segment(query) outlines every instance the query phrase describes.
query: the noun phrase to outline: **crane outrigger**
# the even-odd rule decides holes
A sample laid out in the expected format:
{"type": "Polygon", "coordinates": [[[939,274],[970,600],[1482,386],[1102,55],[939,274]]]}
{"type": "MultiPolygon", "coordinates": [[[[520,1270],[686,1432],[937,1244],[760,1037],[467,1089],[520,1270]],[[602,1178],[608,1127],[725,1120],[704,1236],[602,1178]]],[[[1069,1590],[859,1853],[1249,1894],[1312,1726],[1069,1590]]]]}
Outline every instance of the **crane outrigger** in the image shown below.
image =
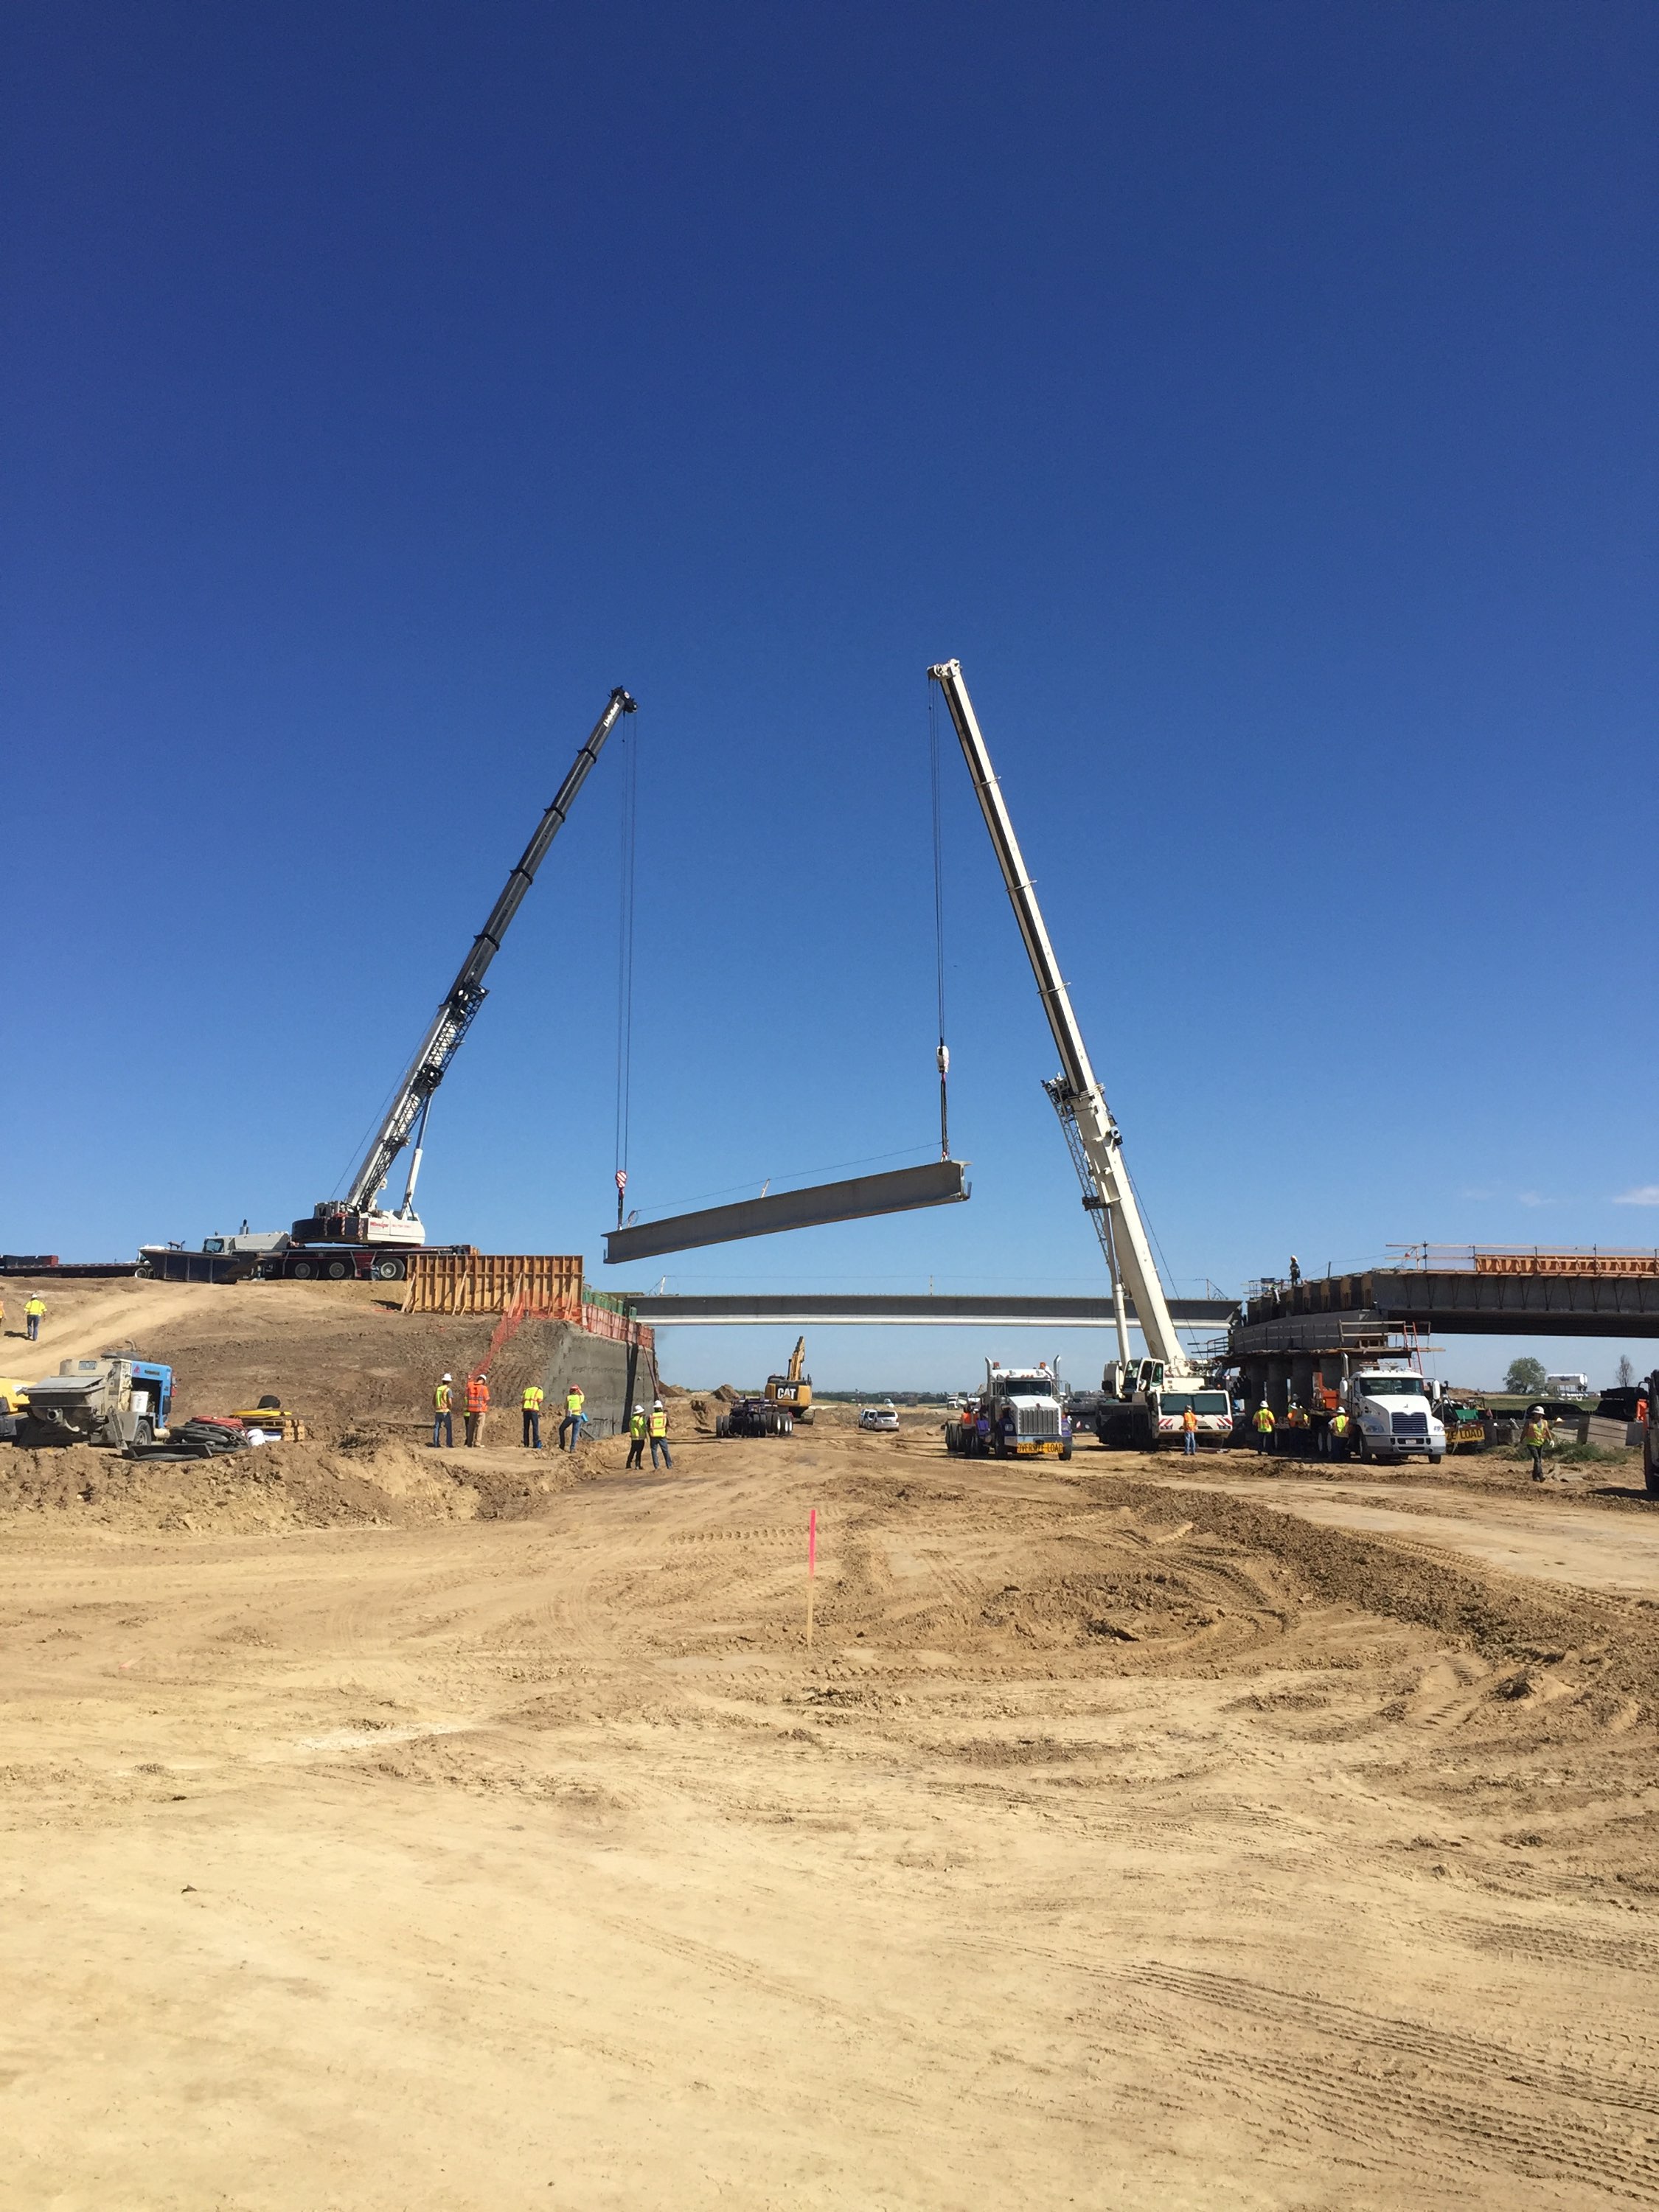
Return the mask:
{"type": "Polygon", "coordinates": [[[929,678],[939,684],[968,767],[1060,1059],[1061,1073],[1043,1085],[1057,1114],[1083,1187],[1083,1202],[1094,1219],[1110,1274],[1119,1352],[1118,1397],[1161,1389],[1164,1377],[1183,1380],[1195,1374],[1180,1343],[1123,1158],[1121,1135],[1092,1066],[958,662],[953,659],[929,668],[929,678]],[[1125,1285],[1150,1357],[1138,1365],[1130,1360],[1125,1285]]]}

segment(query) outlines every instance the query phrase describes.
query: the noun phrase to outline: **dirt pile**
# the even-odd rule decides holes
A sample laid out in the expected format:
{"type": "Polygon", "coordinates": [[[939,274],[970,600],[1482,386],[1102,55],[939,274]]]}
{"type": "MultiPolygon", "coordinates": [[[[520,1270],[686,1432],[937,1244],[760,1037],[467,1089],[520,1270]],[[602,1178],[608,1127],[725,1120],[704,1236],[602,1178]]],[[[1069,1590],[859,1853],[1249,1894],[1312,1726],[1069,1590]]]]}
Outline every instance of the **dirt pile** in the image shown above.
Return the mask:
{"type": "Polygon", "coordinates": [[[402,1435],[357,1429],[332,1441],[277,1444],[188,1462],[128,1460],[110,1450],[82,1446],[0,1454],[0,1521],[95,1528],[124,1534],[245,1532],[362,1526],[415,1528],[449,1521],[523,1518],[544,1510],[549,1500],[620,1451],[614,1446],[589,1447],[575,1456],[495,1449],[436,1451],[402,1435]]]}

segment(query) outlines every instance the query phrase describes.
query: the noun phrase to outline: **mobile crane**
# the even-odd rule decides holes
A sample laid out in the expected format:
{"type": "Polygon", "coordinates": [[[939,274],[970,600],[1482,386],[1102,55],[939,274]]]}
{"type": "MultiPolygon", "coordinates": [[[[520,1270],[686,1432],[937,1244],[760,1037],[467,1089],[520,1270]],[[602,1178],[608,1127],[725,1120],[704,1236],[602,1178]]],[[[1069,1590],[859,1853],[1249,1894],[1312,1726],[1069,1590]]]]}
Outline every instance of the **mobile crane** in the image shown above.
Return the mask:
{"type": "Polygon", "coordinates": [[[408,1251],[425,1246],[425,1229],[413,1205],[431,1101],[487,994],[483,979],[553,841],[617,720],[637,710],[627,690],[617,687],[514,869],[398,1087],[391,1104],[342,1199],[319,1201],[310,1215],[295,1222],[289,1235],[258,1234],[208,1240],[199,1256],[165,1246],[143,1246],[140,1257],[146,1271],[168,1278],[198,1272],[215,1280],[251,1273],[265,1276],[400,1279],[406,1273],[408,1251]],[[380,1203],[392,1166],[414,1139],[401,1206],[392,1212],[380,1203]]]}
{"type": "Polygon", "coordinates": [[[939,684],[969,772],[1060,1059],[1061,1073],[1043,1085],[1061,1125],[1107,1263],[1112,1288],[1119,1358],[1107,1367],[1096,1428],[1101,1440],[1156,1446],[1166,1382],[1178,1395],[1198,1393],[1200,1381],[1179,1341],[1122,1155],[1122,1137],[1096,1077],[958,663],[953,659],[929,668],[929,678],[939,684]],[[1125,1284],[1146,1346],[1147,1357],[1135,1363],[1130,1358],[1125,1284]]]}

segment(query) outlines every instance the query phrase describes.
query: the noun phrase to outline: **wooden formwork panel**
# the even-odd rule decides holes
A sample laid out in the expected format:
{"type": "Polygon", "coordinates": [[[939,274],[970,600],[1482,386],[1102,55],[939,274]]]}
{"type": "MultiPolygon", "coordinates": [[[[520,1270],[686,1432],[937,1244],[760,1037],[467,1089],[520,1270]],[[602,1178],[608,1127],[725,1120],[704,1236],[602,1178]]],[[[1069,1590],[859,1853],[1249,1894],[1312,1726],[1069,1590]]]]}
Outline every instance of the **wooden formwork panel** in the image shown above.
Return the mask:
{"type": "Polygon", "coordinates": [[[463,1313],[502,1313],[520,1304],[528,1311],[580,1324],[582,1318],[583,1259],[579,1255],[474,1254],[470,1255],[421,1253],[410,1255],[403,1305],[404,1312],[463,1313]]]}

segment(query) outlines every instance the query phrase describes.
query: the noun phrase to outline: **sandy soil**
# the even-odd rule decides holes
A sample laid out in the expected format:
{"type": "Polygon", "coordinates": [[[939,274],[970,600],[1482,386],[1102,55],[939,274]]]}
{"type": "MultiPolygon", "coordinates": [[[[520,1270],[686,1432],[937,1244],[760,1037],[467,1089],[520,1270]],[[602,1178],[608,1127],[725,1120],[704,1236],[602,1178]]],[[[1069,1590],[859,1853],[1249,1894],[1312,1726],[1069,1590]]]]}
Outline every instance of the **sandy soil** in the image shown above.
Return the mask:
{"type": "MultiPolygon", "coordinates": [[[[958,1465],[923,1419],[884,1438],[831,1419],[789,1440],[714,1443],[678,1401],[673,1474],[628,1474],[612,1443],[568,1458],[420,1449],[392,1404],[425,1373],[426,1340],[344,1304],[331,1325],[384,1346],[386,1418],[228,1467],[137,1469],[94,1452],[0,1455],[0,1951],[9,2000],[0,2038],[0,2206],[441,2212],[520,2207],[1573,2207],[1659,2203],[1659,2100],[1648,2052],[1659,1937],[1659,1595],[1505,1571],[1477,1555],[1497,1528],[1559,1545],[1648,1541],[1646,1510],[1586,1498],[1533,1497],[1487,1467],[1466,1486],[1265,1475],[1224,1458],[1196,1473],[1087,1452],[1066,1468],[958,1465]],[[813,1505],[823,1529],[814,1647],[805,1646],[805,1528],[813,1505]]],[[[170,1317],[179,1346],[255,1342],[234,1300],[170,1317]]]]}

